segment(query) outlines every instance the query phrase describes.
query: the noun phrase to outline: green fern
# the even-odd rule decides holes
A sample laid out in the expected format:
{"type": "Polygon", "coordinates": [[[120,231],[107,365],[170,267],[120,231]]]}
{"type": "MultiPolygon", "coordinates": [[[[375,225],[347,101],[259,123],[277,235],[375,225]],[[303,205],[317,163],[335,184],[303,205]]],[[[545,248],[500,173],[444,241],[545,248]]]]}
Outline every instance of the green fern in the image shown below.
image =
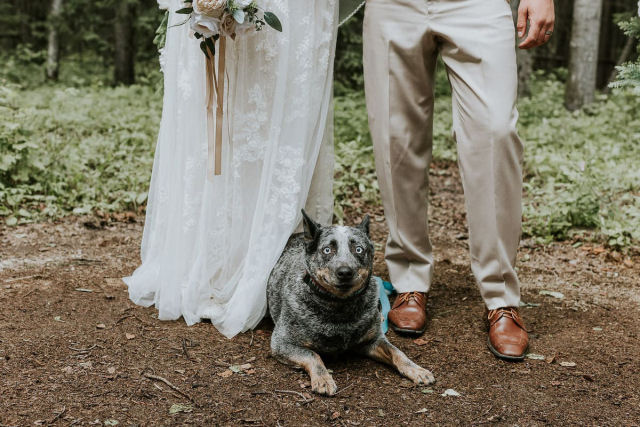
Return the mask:
{"type": "Polygon", "coordinates": [[[640,62],[635,63],[628,63],[622,66],[616,67],[617,73],[617,77],[616,81],[612,82],[609,86],[613,88],[630,87],[635,88],[633,89],[640,92],[640,62]]]}
{"type": "MultiPolygon", "coordinates": [[[[617,77],[615,81],[610,84],[610,88],[616,88],[629,87],[639,94],[640,94],[640,57],[634,62],[630,62],[617,67],[617,77]]],[[[623,20],[617,24],[623,30],[626,35],[640,40],[640,15],[627,20],[623,20]]]]}

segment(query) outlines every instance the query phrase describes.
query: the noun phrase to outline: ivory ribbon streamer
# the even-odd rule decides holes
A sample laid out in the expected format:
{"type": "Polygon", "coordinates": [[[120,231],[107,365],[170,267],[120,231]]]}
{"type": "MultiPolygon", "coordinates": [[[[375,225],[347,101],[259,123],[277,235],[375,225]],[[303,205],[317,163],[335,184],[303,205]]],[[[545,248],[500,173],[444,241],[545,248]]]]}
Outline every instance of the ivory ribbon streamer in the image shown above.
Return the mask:
{"type": "Polygon", "coordinates": [[[211,55],[206,61],[206,76],[207,114],[208,156],[207,178],[212,181],[214,175],[221,175],[222,157],[222,147],[224,108],[224,93],[226,57],[226,37],[223,36],[219,38],[218,55],[218,72],[215,71],[215,56],[211,55]],[[215,121],[215,134],[214,131],[214,90],[217,103],[215,121]]]}

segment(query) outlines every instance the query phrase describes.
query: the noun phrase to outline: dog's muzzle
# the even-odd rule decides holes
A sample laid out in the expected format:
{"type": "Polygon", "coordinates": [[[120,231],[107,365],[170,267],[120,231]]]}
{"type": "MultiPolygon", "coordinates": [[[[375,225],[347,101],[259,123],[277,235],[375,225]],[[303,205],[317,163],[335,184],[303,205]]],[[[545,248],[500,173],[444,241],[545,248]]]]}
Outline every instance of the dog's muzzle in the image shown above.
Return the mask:
{"type": "Polygon", "coordinates": [[[355,276],[355,271],[348,267],[341,267],[336,270],[336,276],[339,282],[337,285],[339,287],[344,287],[351,286],[353,280],[355,276]]]}

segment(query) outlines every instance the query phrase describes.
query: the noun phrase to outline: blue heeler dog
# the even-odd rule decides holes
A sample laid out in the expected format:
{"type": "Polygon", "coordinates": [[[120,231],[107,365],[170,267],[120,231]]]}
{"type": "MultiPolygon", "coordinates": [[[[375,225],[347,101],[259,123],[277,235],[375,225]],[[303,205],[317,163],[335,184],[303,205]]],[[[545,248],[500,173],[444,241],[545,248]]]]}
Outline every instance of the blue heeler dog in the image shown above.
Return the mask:
{"type": "Polygon", "coordinates": [[[368,215],[358,227],[345,227],[339,226],[325,227],[316,223],[303,212],[304,232],[291,237],[281,257],[270,275],[267,289],[269,310],[275,325],[271,341],[272,355],[281,362],[304,368],[311,377],[312,390],[320,394],[335,395],[337,387],[325,366],[319,354],[336,354],[353,351],[395,367],[400,373],[417,384],[429,384],[435,382],[432,373],[411,361],[405,354],[390,343],[381,330],[381,317],[376,284],[372,277],[374,247],[369,237],[369,219],[368,215]]]}

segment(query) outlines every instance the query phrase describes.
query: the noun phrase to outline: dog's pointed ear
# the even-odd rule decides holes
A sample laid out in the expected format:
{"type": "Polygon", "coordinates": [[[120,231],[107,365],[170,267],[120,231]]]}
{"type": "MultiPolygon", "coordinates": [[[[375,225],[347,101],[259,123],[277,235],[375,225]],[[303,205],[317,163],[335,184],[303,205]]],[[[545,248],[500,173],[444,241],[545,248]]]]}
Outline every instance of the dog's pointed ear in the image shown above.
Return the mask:
{"type": "Polygon", "coordinates": [[[361,230],[368,236],[369,236],[370,226],[370,219],[369,215],[365,215],[365,216],[362,221],[357,227],[357,228],[361,230]]]}
{"type": "Polygon", "coordinates": [[[316,240],[319,235],[320,231],[320,225],[311,219],[307,214],[303,208],[302,210],[303,219],[304,239],[308,242],[312,242],[316,240]]]}

